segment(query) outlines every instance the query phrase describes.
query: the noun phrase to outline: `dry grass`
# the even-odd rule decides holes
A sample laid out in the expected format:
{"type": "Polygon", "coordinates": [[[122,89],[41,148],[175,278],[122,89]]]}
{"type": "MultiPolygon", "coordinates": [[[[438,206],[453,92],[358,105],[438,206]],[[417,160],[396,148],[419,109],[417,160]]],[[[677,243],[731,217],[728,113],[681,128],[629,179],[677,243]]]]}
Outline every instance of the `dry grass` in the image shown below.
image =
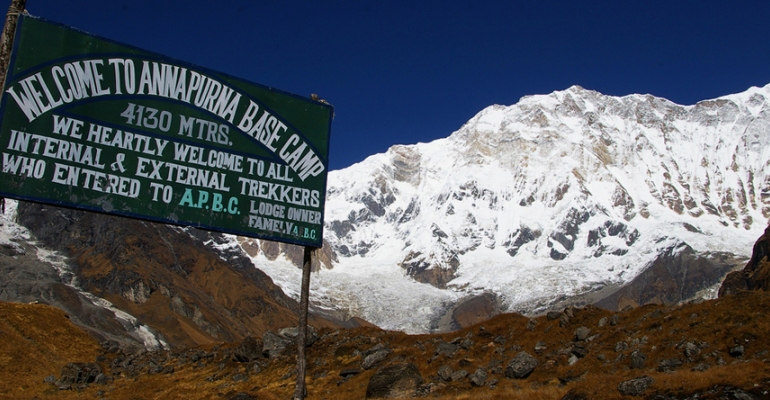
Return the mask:
{"type": "MultiPolygon", "coordinates": [[[[59,374],[61,367],[70,362],[93,362],[98,354],[99,347],[93,338],[69,322],[65,313],[58,309],[50,306],[12,303],[0,303],[0,398],[14,399],[19,398],[31,398],[35,395],[58,394],[50,384],[44,383],[45,376],[59,374]]],[[[62,393],[62,398],[76,398],[66,393],[62,393]]]]}
{"type": "MultiPolygon", "coordinates": [[[[393,350],[384,363],[410,362],[416,364],[425,382],[433,384],[428,399],[559,399],[571,391],[596,400],[622,398],[617,389],[619,382],[646,374],[656,380],[644,395],[661,394],[683,397],[719,386],[730,386],[761,395],[770,391],[770,317],[770,293],[751,291],[708,302],[677,307],[645,306],[619,314],[619,324],[598,326],[598,321],[613,314],[593,307],[576,310],[567,327],[540,316],[532,329],[528,329],[529,318],[518,315],[501,315],[457,332],[438,335],[409,335],[367,327],[321,331],[322,339],[308,349],[308,399],[362,399],[375,368],[348,378],[340,377],[341,370],[359,368],[363,359],[361,352],[381,343],[393,350]],[[537,356],[540,364],[527,379],[513,380],[491,370],[490,362],[497,359],[503,368],[521,350],[537,356]],[[437,377],[439,368],[445,365],[472,373],[478,368],[487,368],[490,379],[498,380],[494,387],[473,387],[467,379],[455,382],[444,382],[437,377]],[[590,327],[594,339],[583,344],[589,351],[587,356],[570,365],[567,350],[573,343],[575,330],[581,326],[590,327]],[[470,339],[472,345],[458,349],[454,356],[436,355],[439,343],[470,339]],[[645,353],[648,359],[642,369],[630,369],[629,355],[636,347],[645,353]],[[701,354],[691,361],[684,358],[683,344],[688,341],[701,344],[701,354]],[[658,372],[660,361],[679,357],[685,364],[672,372],[658,372]],[[736,344],[744,345],[745,355],[741,358],[730,357],[727,350],[736,344]],[[538,355],[533,351],[537,341],[544,341],[547,349],[538,355]],[[690,371],[701,362],[711,367],[703,372],[690,371]],[[617,342],[628,343],[630,348],[615,352],[617,342]]],[[[119,378],[105,386],[93,385],[82,392],[62,391],[42,381],[48,375],[58,375],[62,366],[71,361],[93,362],[99,353],[97,343],[70,323],[62,312],[47,306],[7,304],[0,305],[0,398],[45,398],[168,399],[198,399],[227,398],[238,392],[247,392],[261,399],[283,399],[292,397],[296,380],[294,356],[289,355],[272,361],[266,369],[244,381],[233,381],[234,374],[246,372],[244,366],[224,359],[196,367],[168,362],[176,367],[173,374],[142,375],[136,378],[119,378]]]]}

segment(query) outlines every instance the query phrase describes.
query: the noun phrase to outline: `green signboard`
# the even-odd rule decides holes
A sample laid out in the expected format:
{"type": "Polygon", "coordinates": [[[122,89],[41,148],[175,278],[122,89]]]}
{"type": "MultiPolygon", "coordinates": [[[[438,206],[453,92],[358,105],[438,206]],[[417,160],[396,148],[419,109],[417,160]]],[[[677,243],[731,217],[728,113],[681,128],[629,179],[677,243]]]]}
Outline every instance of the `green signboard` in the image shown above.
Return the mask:
{"type": "Polygon", "coordinates": [[[21,15],[19,20],[0,113],[0,149],[3,158],[0,173],[0,196],[60,205],[315,247],[321,247],[332,106],[101,38],[43,19],[21,15]]]}

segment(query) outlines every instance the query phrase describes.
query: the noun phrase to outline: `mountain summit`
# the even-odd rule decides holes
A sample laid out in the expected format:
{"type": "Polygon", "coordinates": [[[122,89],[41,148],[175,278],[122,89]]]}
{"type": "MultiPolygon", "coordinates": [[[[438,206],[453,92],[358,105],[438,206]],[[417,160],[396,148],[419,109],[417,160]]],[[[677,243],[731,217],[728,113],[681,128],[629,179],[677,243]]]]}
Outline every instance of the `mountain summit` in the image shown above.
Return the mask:
{"type": "MultiPolygon", "coordinates": [[[[649,95],[608,96],[576,86],[546,95],[526,96],[513,106],[494,105],[484,109],[448,138],[412,145],[398,145],[345,169],[329,172],[324,236],[338,261],[328,263],[314,275],[310,299],[316,306],[361,317],[384,328],[418,333],[461,327],[457,308],[470,298],[483,305],[470,308],[484,317],[511,310],[535,315],[565,302],[600,303],[609,309],[652,302],[670,304],[696,297],[713,297],[724,274],[745,263],[754,240],[766,229],[770,208],[770,85],[687,106],[649,95]]],[[[299,272],[256,257],[255,262],[289,293],[298,293],[299,272]]]]}

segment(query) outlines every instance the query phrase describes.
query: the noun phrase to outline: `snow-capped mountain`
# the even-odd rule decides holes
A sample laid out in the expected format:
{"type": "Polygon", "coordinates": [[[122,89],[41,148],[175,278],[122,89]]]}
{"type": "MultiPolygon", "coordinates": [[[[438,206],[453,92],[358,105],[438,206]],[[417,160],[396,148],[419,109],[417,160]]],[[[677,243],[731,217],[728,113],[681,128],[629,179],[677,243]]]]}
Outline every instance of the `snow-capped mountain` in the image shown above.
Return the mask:
{"type": "MultiPolygon", "coordinates": [[[[325,217],[325,237],[338,259],[312,276],[311,301],[318,307],[345,311],[386,328],[420,333],[439,328],[439,321],[460,300],[476,294],[493,293],[503,311],[540,312],[566,298],[601,293],[595,301],[640,276],[664,255],[672,257],[685,251],[702,259],[714,259],[716,254],[747,258],[770,218],[770,85],[684,107],[650,95],[608,96],[576,86],[546,95],[527,96],[511,107],[496,105],[486,108],[446,139],[412,145],[398,145],[348,168],[330,172],[325,217]]],[[[299,270],[256,256],[254,261],[288,293],[298,296],[299,270]]],[[[723,265],[715,277],[687,277],[687,268],[669,272],[682,282],[697,280],[698,289],[709,289],[727,272],[723,265]]]]}

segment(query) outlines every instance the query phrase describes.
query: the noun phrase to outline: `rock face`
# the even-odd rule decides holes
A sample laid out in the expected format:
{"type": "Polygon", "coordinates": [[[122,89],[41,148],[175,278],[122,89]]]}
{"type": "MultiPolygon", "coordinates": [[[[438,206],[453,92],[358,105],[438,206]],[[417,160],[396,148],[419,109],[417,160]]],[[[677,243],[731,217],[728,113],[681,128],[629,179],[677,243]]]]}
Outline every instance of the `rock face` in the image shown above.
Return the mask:
{"type": "Polygon", "coordinates": [[[743,290],[757,290],[770,291],[770,225],[765,230],[763,235],[758,239],[753,248],[751,258],[742,271],[736,271],[728,274],[720,288],[719,293],[720,297],[743,290]]]}
{"type": "MultiPolygon", "coordinates": [[[[288,258],[297,268],[302,268],[304,250],[302,246],[278,242],[243,237],[239,237],[238,241],[243,250],[249,255],[253,257],[263,253],[267,259],[274,260],[281,256],[288,258]]],[[[328,243],[324,242],[323,247],[315,252],[312,260],[311,271],[316,272],[323,268],[332,269],[337,261],[337,256],[331,249],[328,243]]]]}
{"type": "Polygon", "coordinates": [[[128,315],[117,315],[115,311],[107,307],[89,293],[80,290],[72,284],[76,277],[69,268],[71,260],[63,254],[54,252],[37,242],[21,227],[7,219],[0,219],[1,228],[10,233],[9,241],[0,244],[0,274],[4,277],[0,281],[0,301],[29,303],[38,302],[56,307],[66,312],[70,320],[100,340],[111,340],[120,343],[124,346],[144,346],[153,348],[163,345],[149,332],[141,332],[146,328],[128,315]]]}
{"type": "MultiPolygon", "coordinates": [[[[74,297],[76,287],[108,301],[120,310],[139,319],[169,346],[184,346],[225,341],[238,341],[250,336],[264,334],[270,327],[296,325],[298,304],[275,286],[270,278],[256,268],[238,246],[214,251],[212,244],[223,245],[229,243],[219,234],[193,229],[183,229],[166,225],[30,203],[19,202],[18,222],[29,228],[41,245],[59,252],[71,276],[70,285],[51,284],[54,290],[46,290],[37,300],[55,304],[66,303],[65,311],[73,310],[78,322],[94,331],[103,331],[125,337],[125,328],[112,317],[99,316],[104,310],[94,306],[79,310],[84,301],[74,297]]],[[[311,323],[329,326],[334,324],[311,316],[311,323]]]]}
{"type": "Polygon", "coordinates": [[[706,254],[698,254],[688,245],[682,243],[668,249],[660,254],[646,270],[614,293],[595,303],[596,305],[612,310],[620,310],[626,307],[635,307],[647,304],[655,304],[672,305],[693,298],[700,291],[718,284],[728,272],[732,270],[741,262],[742,258],[729,253],[721,252],[714,252],[706,254]]]}

